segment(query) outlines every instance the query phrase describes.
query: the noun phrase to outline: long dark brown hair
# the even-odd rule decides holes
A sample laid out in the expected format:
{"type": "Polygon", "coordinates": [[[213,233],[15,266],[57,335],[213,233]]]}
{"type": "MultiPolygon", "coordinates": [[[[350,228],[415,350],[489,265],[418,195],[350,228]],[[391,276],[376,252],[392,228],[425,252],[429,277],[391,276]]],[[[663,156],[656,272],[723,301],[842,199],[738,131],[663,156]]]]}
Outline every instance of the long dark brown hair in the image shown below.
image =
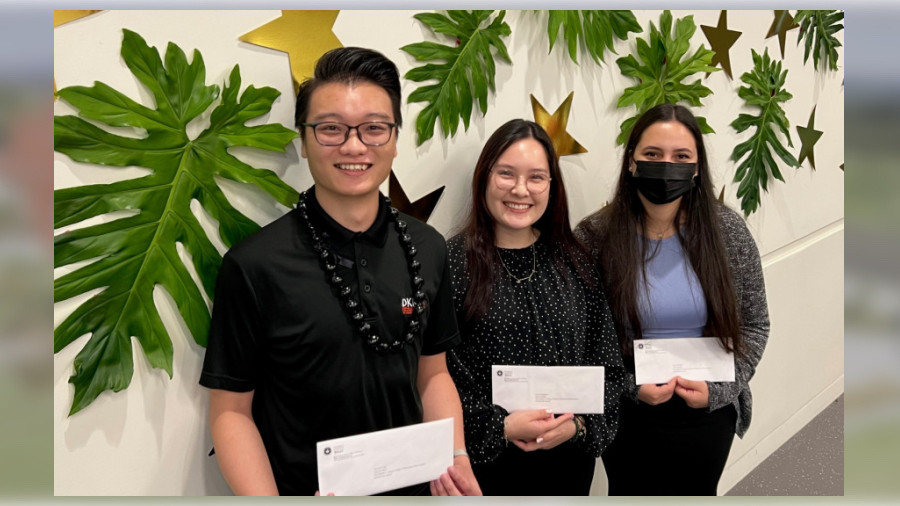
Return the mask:
{"type": "Polygon", "coordinates": [[[472,181],[472,205],[460,231],[464,237],[465,252],[468,275],[468,287],[464,304],[465,320],[466,324],[482,319],[491,303],[491,289],[500,259],[495,245],[495,222],[487,207],[486,196],[492,168],[503,153],[517,141],[532,138],[542,145],[546,154],[551,178],[548,203],[545,212],[533,226],[539,230],[541,238],[550,246],[552,259],[557,269],[566,276],[565,264],[570,263],[587,283],[591,282],[587,272],[586,262],[571,260],[587,258],[583,248],[571,230],[566,193],[557,157],[551,139],[539,124],[523,119],[514,119],[499,127],[486,142],[476,164],[472,181]]]}
{"type": "Polygon", "coordinates": [[[641,339],[642,331],[638,310],[641,279],[646,279],[645,262],[651,247],[646,235],[637,232],[646,230],[646,214],[629,170],[637,146],[645,129],[658,122],[677,121],[687,128],[695,139],[697,154],[697,174],[693,188],[682,197],[675,219],[678,238],[690,261],[705,296],[708,319],[703,331],[705,336],[718,337],[726,350],[743,356],[743,344],[739,329],[740,323],[735,291],[717,214],[719,204],[714,197],[705,148],[700,128],[693,114],[686,107],[670,104],[661,104],[650,109],[637,120],[626,145],[614,198],[600,213],[602,235],[597,242],[603,249],[600,256],[603,278],[624,354],[631,354],[632,339],[641,339]],[[630,337],[625,331],[630,326],[630,337]]]}

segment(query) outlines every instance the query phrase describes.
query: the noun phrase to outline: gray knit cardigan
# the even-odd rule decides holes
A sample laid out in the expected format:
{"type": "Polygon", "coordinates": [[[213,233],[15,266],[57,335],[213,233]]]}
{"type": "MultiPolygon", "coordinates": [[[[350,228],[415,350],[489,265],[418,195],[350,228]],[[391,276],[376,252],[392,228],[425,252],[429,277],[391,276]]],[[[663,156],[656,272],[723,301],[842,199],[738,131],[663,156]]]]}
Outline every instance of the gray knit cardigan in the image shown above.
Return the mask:
{"type": "MultiPolygon", "coordinates": [[[[735,430],[738,437],[743,437],[750,423],[752,411],[752,400],[749,383],[761,358],[767,342],[770,327],[764,281],[759,251],[753,238],[739,214],[723,205],[719,205],[718,214],[732,274],[740,312],[740,326],[746,353],[745,357],[735,359],[735,382],[709,382],[709,412],[732,404],[738,412],[735,430]]],[[[575,229],[576,236],[586,245],[595,261],[599,260],[603,245],[597,243],[601,225],[599,213],[594,213],[583,220],[575,229]]],[[[629,374],[630,388],[625,395],[637,403],[637,387],[633,374],[629,374]]]]}

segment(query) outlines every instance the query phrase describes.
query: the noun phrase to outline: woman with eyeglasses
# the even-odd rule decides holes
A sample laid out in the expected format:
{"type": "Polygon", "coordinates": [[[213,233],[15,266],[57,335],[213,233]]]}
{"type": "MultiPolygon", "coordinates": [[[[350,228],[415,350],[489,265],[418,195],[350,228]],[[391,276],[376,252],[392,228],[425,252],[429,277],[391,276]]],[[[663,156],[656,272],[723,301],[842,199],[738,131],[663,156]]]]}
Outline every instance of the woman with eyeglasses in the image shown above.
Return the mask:
{"type": "Polygon", "coordinates": [[[552,142],[542,128],[534,122],[518,119],[505,123],[489,138],[476,164],[472,184],[472,206],[461,232],[448,241],[448,257],[453,285],[453,298],[463,340],[448,356],[448,365],[463,403],[466,446],[479,484],[485,495],[589,495],[596,459],[616,434],[617,400],[624,387],[624,370],[611,317],[597,273],[590,267],[590,259],[571,232],[565,188],[552,142]],[[492,365],[572,366],[605,366],[604,414],[549,413],[544,409],[509,411],[492,402],[492,365]]]}
{"type": "Polygon", "coordinates": [[[765,288],[758,249],[742,218],[715,198],[702,136],[697,120],[686,107],[664,103],[647,111],[636,121],[625,148],[618,185],[611,203],[579,224],[575,233],[583,238],[603,275],[626,363],[633,373],[634,348],[655,339],[702,337],[716,337],[723,351],[733,355],[736,381],[722,382],[691,380],[676,376],[661,384],[636,384],[634,374],[629,373],[629,387],[621,404],[620,431],[603,456],[611,495],[714,495],[735,435],[742,436],[750,424],[751,402],[749,383],[765,347],[769,330],[765,288]]]}

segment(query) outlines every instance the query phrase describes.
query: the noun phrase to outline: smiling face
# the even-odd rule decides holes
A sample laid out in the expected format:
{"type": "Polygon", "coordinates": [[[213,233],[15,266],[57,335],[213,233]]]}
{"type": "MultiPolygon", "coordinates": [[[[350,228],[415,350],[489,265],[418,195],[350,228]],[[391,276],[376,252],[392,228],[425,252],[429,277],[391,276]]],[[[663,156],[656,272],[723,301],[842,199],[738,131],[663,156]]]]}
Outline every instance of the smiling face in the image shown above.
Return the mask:
{"type": "MultiPolygon", "coordinates": [[[[373,147],[362,144],[355,129],[350,132],[347,141],[338,146],[321,146],[316,139],[311,127],[301,127],[307,130],[301,145],[301,155],[308,160],[309,167],[316,186],[316,196],[322,206],[340,205],[356,200],[377,199],[379,185],[389,176],[396,153],[397,131],[392,132],[390,141],[381,146],[373,147]]],[[[368,82],[356,82],[351,84],[341,83],[328,83],[317,88],[311,95],[306,123],[332,121],[344,123],[352,126],[371,121],[394,122],[392,103],[388,94],[381,86],[368,82]]]]}
{"type": "Polygon", "coordinates": [[[547,209],[550,192],[548,188],[539,193],[529,191],[527,182],[540,174],[549,179],[550,175],[547,153],[541,144],[533,138],[525,138],[510,145],[500,156],[492,167],[485,194],[486,207],[494,221],[495,240],[498,246],[521,244],[524,237],[526,241],[532,237],[531,228],[541,217],[547,209]],[[497,183],[500,179],[498,175],[500,171],[510,173],[517,179],[512,189],[504,190],[498,188],[497,183]]]}

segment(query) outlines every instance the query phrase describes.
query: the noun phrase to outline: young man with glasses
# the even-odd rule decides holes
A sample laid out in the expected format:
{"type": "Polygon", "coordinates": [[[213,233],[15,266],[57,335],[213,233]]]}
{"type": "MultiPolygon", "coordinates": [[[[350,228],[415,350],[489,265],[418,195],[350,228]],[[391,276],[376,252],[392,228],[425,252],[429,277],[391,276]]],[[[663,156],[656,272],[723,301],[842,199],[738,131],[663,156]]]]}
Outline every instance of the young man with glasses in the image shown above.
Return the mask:
{"type": "Polygon", "coordinates": [[[460,341],[453,311],[444,239],[435,229],[393,209],[378,189],[391,171],[401,119],[399,74],[395,65],[378,52],[360,48],[340,48],[328,52],[317,62],[314,77],[302,83],[297,99],[296,121],[301,133],[301,155],[307,159],[315,185],[302,193],[296,208],[231,249],[224,258],[217,284],[209,342],[200,384],[210,387],[210,425],[222,474],[236,494],[318,494],[315,445],[317,441],[454,417],[454,464],[438,481],[397,490],[393,494],[426,495],[480,494],[464,446],[460,400],[446,366],[445,353],[460,341]]]}

